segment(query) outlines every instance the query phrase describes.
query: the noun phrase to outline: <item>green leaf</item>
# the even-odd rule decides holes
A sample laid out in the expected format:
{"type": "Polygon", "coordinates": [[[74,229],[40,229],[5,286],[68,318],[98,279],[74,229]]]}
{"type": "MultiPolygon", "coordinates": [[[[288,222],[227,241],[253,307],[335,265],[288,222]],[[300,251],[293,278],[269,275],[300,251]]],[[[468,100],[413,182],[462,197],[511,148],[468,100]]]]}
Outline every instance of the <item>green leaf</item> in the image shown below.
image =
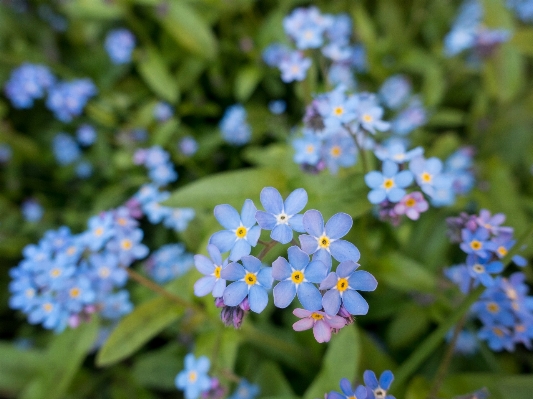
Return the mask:
{"type": "Polygon", "coordinates": [[[226,203],[236,207],[240,210],[245,199],[255,199],[259,198],[260,191],[267,186],[272,186],[281,191],[285,190],[286,184],[286,178],[284,174],[277,170],[264,168],[254,168],[221,173],[206,177],[185,186],[173,192],[171,196],[164,204],[168,206],[175,207],[213,208],[217,205],[226,203]]]}
{"type": "Polygon", "coordinates": [[[174,1],[168,3],[169,8],[165,15],[161,20],[162,26],[176,42],[191,52],[208,59],[214,58],[217,51],[217,44],[216,39],[210,27],[192,7],[184,1],[174,1]]]}
{"type": "Polygon", "coordinates": [[[217,320],[216,321],[217,330],[205,331],[197,337],[195,354],[199,356],[203,355],[211,358],[212,366],[215,369],[219,369],[233,370],[234,368],[237,355],[237,351],[242,339],[242,336],[238,330],[226,328],[217,320]]]}
{"type": "Polygon", "coordinates": [[[390,325],[389,323],[387,334],[387,340],[392,348],[402,348],[407,346],[417,339],[426,331],[429,326],[429,322],[427,312],[422,308],[419,305],[411,303],[406,305],[398,310],[390,325]]]}
{"type": "Polygon", "coordinates": [[[308,399],[323,398],[324,394],[332,390],[338,390],[339,381],[343,378],[352,379],[358,372],[360,353],[361,353],[359,332],[354,324],[345,327],[340,331],[338,335],[333,335],[322,363],[323,364],[321,370],[311,385],[306,391],[303,398],[308,399]]]}
{"type": "Polygon", "coordinates": [[[107,19],[116,19],[121,17],[124,11],[123,6],[117,3],[110,3],[104,0],[76,0],[62,3],[62,8],[64,13],[74,18],[84,18],[107,19]]]}
{"type": "Polygon", "coordinates": [[[379,276],[378,280],[383,282],[387,285],[403,291],[415,291],[433,293],[436,286],[436,277],[421,264],[414,260],[405,256],[398,252],[394,252],[385,256],[378,262],[381,266],[379,272],[379,276]]]}
{"type": "Polygon", "coordinates": [[[141,355],[140,355],[134,365],[132,373],[133,377],[142,385],[151,388],[169,390],[175,389],[174,380],[178,372],[183,369],[183,363],[182,361],[184,348],[179,343],[171,343],[161,348],[141,355]]]}
{"type": "Polygon", "coordinates": [[[483,75],[486,87],[488,91],[493,97],[498,99],[502,102],[507,102],[514,98],[523,87],[525,81],[523,61],[517,49],[506,42],[499,47],[497,56],[491,57],[484,65],[483,75]]]}
{"type": "Polygon", "coordinates": [[[69,329],[54,337],[47,350],[45,357],[45,362],[41,365],[38,377],[30,383],[22,394],[20,399],[58,399],[63,397],[76,373],[80,368],[87,354],[93,345],[96,339],[99,327],[99,321],[95,317],[90,323],[82,324],[77,329],[69,329]]]}
{"type": "Polygon", "coordinates": [[[526,55],[533,56],[533,28],[523,28],[516,31],[511,38],[510,43],[516,47],[519,52],[526,55]]]}
{"type": "Polygon", "coordinates": [[[236,99],[240,102],[244,102],[247,101],[254,91],[262,78],[262,72],[260,68],[255,65],[249,65],[241,68],[237,73],[235,80],[235,86],[234,91],[236,99]]]}
{"type": "Polygon", "coordinates": [[[17,393],[21,392],[38,373],[39,369],[45,365],[44,352],[31,349],[21,350],[6,342],[0,342],[0,392],[8,393],[14,397],[17,393]]]}
{"type": "Polygon", "coordinates": [[[154,93],[168,101],[174,103],[178,101],[180,93],[177,81],[170,73],[158,50],[152,47],[145,47],[145,51],[141,56],[137,63],[137,67],[140,74],[145,82],[154,93]]]}
{"type": "Polygon", "coordinates": [[[161,297],[157,297],[142,304],[136,307],[134,311],[121,320],[97,354],[96,361],[97,365],[102,366],[108,366],[117,362],[131,355],[170,324],[177,320],[184,313],[184,308],[179,306],[165,298],[161,297]]]}
{"type": "Polygon", "coordinates": [[[282,396],[289,397],[293,397],[294,393],[289,383],[277,363],[270,361],[264,361],[254,373],[254,377],[253,381],[260,386],[261,397],[269,396],[276,397],[282,396]]]}

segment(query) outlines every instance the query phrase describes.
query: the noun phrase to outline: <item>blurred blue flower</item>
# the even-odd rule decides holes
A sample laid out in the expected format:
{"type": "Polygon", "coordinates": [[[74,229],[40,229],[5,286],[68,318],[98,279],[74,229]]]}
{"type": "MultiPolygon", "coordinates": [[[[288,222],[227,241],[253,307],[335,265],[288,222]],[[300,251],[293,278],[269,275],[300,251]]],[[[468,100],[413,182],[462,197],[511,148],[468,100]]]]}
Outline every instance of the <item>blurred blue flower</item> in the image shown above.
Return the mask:
{"type": "Polygon", "coordinates": [[[391,76],[385,80],[379,91],[379,96],[387,108],[395,110],[401,107],[407,100],[411,94],[412,88],[410,81],[408,80],[406,76],[398,74],[391,76]]]}
{"type": "Polygon", "coordinates": [[[53,144],[53,152],[57,162],[61,165],[67,165],[72,163],[76,161],[81,156],[81,151],[76,141],[69,135],[65,133],[58,133],[53,139],[52,146],[53,144]]]}
{"type": "Polygon", "coordinates": [[[344,378],[340,382],[340,386],[342,394],[335,391],[330,391],[327,395],[327,399],[367,399],[367,390],[365,386],[361,385],[357,386],[357,387],[353,389],[348,379],[344,378]]]}
{"type": "Polygon", "coordinates": [[[197,360],[191,352],[185,356],[185,369],[178,373],[175,379],[175,384],[178,389],[183,390],[186,399],[198,399],[202,393],[208,391],[211,385],[211,381],[207,374],[210,367],[210,360],[205,356],[200,356],[197,360]]]}
{"type": "Polygon", "coordinates": [[[12,156],[12,151],[11,146],[5,143],[1,143],[0,146],[0,164],[9,162],[12,156]]]}
{"type": "Polygon", "coordinates": [[[171,105],[165,102],[159,102],[155,104],[153,112],[154,116],[154,118],[159,122],[164,122],[168,120],[172,117],[174,113],[173,109],[171,105]]]}
{"type": "Polygon", "coordinates": [[[249,142],[251,137],[251,129],[247,121],[246,122],[247,114],[243,106],[239,104],[236,104],[227,108],[219,124],[219,127],[222,133],[222,136],[227,143],[234,145],[243,145],[249,142]]]}
{"type": "Polygon", "coordinates": [[[85,179],[91,176],[93,172],[93,168],[92,164],[88,161],[80,161],[76,167],[76,174],[79,178],[84,179],[85,179]]]}
{"type": "Polygon", "coordinates": [[[279,68],[282,74],[281,76],[282,82],[289,83],[293,81],[301,81],[305,79],[308,70],[312,63],[310,58],[303,57],[302,53],[298,51],[294,51],[282,59],[279,64],[279,68]]]}
{"type": "Polygon", "coordinates": [[[97,88],[90,79],[79,79],[68,82],[61,82],[51,87],[46,101],[46,105],[54,114],[59,121],[67,123],[72,121],[76,117],[81,115],[86,104],[90,98],[97,94],[97,88]]]}
{"type": "Polygon", "coordinates": [[[111,60],[115,64],[119,64],[130,63],[132,52],[135,47],[135,37],[130,31],[124,28],[123,28],[110,31],[105,38],[105,48],[111,60]]]}
{"type": "Polygon", "coordinates": [[[372,189],[368,195],[368,199],[372,204],[376,204],[380,203],[386,199],[394,203],[400,201],[405,194],[404,188],[410,185],[413,180],[413,176],[411,172],[407,170],[399,171],[398,164],[388,160],[383,162],[383,172],[372,171],[366,174],[364,178],[367,185],[372,189]]]}
{"type": "Polygon", "coordinates": [[[286,109],[287,103],[283,100],[273,100],[268,103],[268,107],[271,113],[278,115],[284,113],[286,109]]]}
{"type": "Polygon", "coordinates": [[[178,144],[180,150],[183,155],[187,156],[191,156],[195,154],[197,152],[198,148],[198,144],[196,140],[191,136],[186,136],[181,139],[178,144]]]}
{"type": "Polygon", "coordinates": [[[47,66],[36,64],[25,63],[13,70],[9,79],[6,83],[4,89],[6,95],[10,100],[12,104],[15,108],[31,108],[35,99],[44,97],[46,92],[55,82],[55,78],[47,66]]]}
{"type": "Polygon", "coordinates": [[[89,124],[81,124],[76,131],[76,136],[79,144],[86,147],[91,145],[95,142],[97,135],[95,128],[89,124]]]}
{"type": "Polygon", "coordinates": [[[246,379],[242,378],[239,383],[234,392],[228,399],[254,399],[260,394],[260,389],[258,385],[250,383],[246,379]]]}
{"type": "Polygon", "coordinates": [[[36,222],[40,221],[43,215],[44,211],[43,207],[34,199],[30,199],[23,202],[21,206],[22,216],[23,214],[24,219],[30,222],[36,222]]]}

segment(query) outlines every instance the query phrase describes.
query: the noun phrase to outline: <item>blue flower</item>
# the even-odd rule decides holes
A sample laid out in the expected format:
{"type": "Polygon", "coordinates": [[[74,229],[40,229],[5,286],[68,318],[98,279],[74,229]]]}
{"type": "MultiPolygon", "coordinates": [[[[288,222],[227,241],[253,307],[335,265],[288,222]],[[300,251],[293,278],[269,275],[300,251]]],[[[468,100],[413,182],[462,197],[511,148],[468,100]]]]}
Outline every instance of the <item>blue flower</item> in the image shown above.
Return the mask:
{"type": "Polygon", "coordinates": [[[483,340],[486,340],[489,348],[495,351],[500,351],[504,349],[509,351],[513,351],[515,347],[510,329],[507,327],[499,325],[484,325],[478,333],[478,337],[483,340]]]}
{"type": "Polygon", "coordinates": [[[322,304],[325,312],[332,316],[337,314],[342,304],[351,315],[365,315],[368,311],[368,302],[356,291],[374,291],[377,286],[377,282],[373,275],[366,271],[355,271],[360,266],[352,261],[344,261],[339,264],[336,271],[329,274],[320,285],[320,290],[327,290],[322,299],[322,304]]]}
{"type": "Polygon", "coordinates": [[[123,28],[110,31],[107,35],[105,41],[105,48],[111,60],[115,64],[123,64],[131,62],[131,56],[132,52],[135,47],[135,37],[129,30],[123,28]]]}
{"type": "Polygon", "coordinates": [[[192,353],[185,356],[185,369],[178,373],[175,379],[175,384],[177,388],[185,391],[185,399],[196,399],[204,392],[208,391],[211,385],[211,381],[207,374],[210,367],[210,362],[208,358],[204,356],[200,356],[197,360],[192,353]]]}
{"type": "Polygon", "coordinates": [[[168,120],[172,117],[174,113],[171,105],[165,102],[159,102],[155,104],[153,112],[155,119],[159,122],[164,122],[168,120]]]}
{"type": "Polygon", "coordinates": [[[25,219],[30,222],[36,222],[40,221],[43,215],[44,211],[43,207],[34,199],[30,199],[23,202],[21,206],[22,214],[25,219]]]}
{"type": "Polygon", "coordinates": [[[156,281],[159,283],[164,283],[174,279],[186,273],[194,264],[194,259],[193,255],[187,252],[183,244],[168,244],[163,246],[153,253],[147,261],[146,266],[147,273],[156,281]]]}
{"type": "Polygon", "coordinates": [[[394,203],[400,201],[405,194],[404,188],[410,185],[413,180],[412,172],[405,170],[398,172],[398,164],[388,160],[383,163],[383,173],[376,171],[371,171],[365,175],[365,183],[372,189],[368,195],[368,199],[372,204],[376,204],[380,203],[386,199],[394,203]]]}
{"type": "Polygon", "coordinates": [[[336,133],[343,124],[347,124],[356,119],[356,110],[358,106],[358,101],[356,96],[351,96],[347,97],[345,94],[345,87],[339,86],[338,88],[320,97],[320,101],[317,102],[317,107],[320,114],[323,118],[323,122],[328,131],[336,133]]]}
{"type": "Polygon", "coordinates": [[[79,146],[73,138],[67,134],[63,133],[58,133],[53,140],[53,152],[57,162],[61,165],[67,165],[72,163],[76,161],[80,157],[81,153],[79,146]]]}
{"type": "Polygon", "coordinates": [[[246,119],[247,117],[247,113],[243,106],[239,104],[236,104],[227,108],[219,124],[223,139],[228,143],[234,145],[243,145],[249,142],[251,137],[251,129],[246,119]]]}
{"type": "Polygon", "coordinates": [[[474,254],[480,257],[484,258],[488,258],[490,254],[490,251],[494,251],[496,248],[495,244],[489,241],[488,241],[490,236],[488,230],[482,227],[480,227],[473,232],[467,229],[463,229],[461,233],[463,242],[461,242],[460,247],[462,250],[468,254],[474,254]]]}
{"type": "Polygon", "coordinates": [[[475,253],[470,253],[467,257],[466,263],[471,277],[476,280],[480,281],[485,287],[491,287],[494,283],[491,274],[497,274],[502,272],[504,267],[502,262],[498,261],[492,261],[487,258],[482,258],[474,254],[475,253]]]}
{"type": "Polygon", "coordinates": [[[340,238],[346,235],[352,227],[353,221],[351,217],[345,213],[338,213],[332,216],[324,228],[324,221],[321,213],[316,210],[310,210],[304,213],[303,222],[305,230],[308,234],[299,235],[302,250],[310,255],[314,253],[313,260],[317,259],[323,261],[328,268],[328,273],[331,268],[332,263],[331,256],[340,262],[351,260],[355,262],[359,260],[360,256],[359,250],[351,243],[340,238]]]}
{"type": "Polygon", "coordinates": [[[221,271],[229,264],[227,259],[223,261],[219,250],[215,245],[209,244],[207,248],[211,260],[205,256],[198,254],[194,256],[194,263],[198,271],[205,275],[194,284],[194,293],[198,296],[204,296],[211,292],[214,297],[218,298],[222,296],[226,287],[226,280],[221,277],[221,271]]]}
{"type": "Polygon", "coordinates": [[[420,100],[415,97],[410,102],[407,108],[406,108],[397,115],[392,122],[392,126],[391,130],[395,133],[399,135],[406,135],[417,128],[425,124],[427,119],[427,113],[420,100]]]}
{"type": "Polygon", "coordinates": [[[405,143],[401,140],[391,140],[384,146],[380,146],[375,149],[375,153],[376,157],[382,161],[390,160],[398,164],[402,164],[422,155],[424,151],[422,147],[417,147],[407,152],[405,143]]]}
{"type": "Polygon", "coordinates": [[[353,139],[344,134],[337,134],[326,139],[323,148],[324,160],[331,173],[334,175],[338,173],[339,167],[348,167],[355,164],[357,159],[357,151],[353,139]]]}
{"type": "Polygon", "coordinates": [[[421,156],[410,161],[409,168],[415,177],[417,184],[421,187],[422,191],[431,197],[434,197],[435,185],[438,184],[438,180],[442,171],[443,166],[441,160],[435,157],[425,159],[421,156]]]}
{"type": "Polygon", "coordinates": [[[5,93],[15,108],[24,109],[31,108],[35,99],[42,98],[47,90],[55,83],[55,78],[46,66],[35,64],[25,63],[13,70],[9,79],[5,85],[5,93]]]}
{"type": "Polygon", "coordinates": [[[273,100],[268,103],[268,107],[271,113],[276,114],[274,115],[279,115],[285,112],[287,105],[285,101],[283,100],[273,100]]]}
{"type": "Polygon", "coordinates": [[[226,230],[215,233],[209,238],[209,243],[217,246],[221,252],[231,251],[229,258],[232,261],[237,261],[242,257],[250,254],[252,246],[256,246],[260,235],[261,229],[256,223],[255,215],[257,211],[256,207],[251,200],[247,199],[242,208],[240,216],[233,207],[227,204],[217,205],[214,210],[215,217],[218,221],[226,230]]]}
{"type": "Polygon", "coordinates": [[[279,64],[279,68],[282,74],[281,78],[283,82],[288,83],[294,81],[302,81],[306,76],[307,71],[313,62],[308,58],[304,58],[301,52],[297,51],[293,51],[287,56],[282,59],[279,64]]]}
{"type": "Polygon", "coordinates": [[[393,373],[389,370],[384,371],[381,375],[378,382],[376,375],[373,371],[366,370],[363,375],[364,382],[367,388],[367,399],[396,399],[391,395],[386,395],[394,378],[393,373]]]}
{"type": "Polygon", "coordinates": [[[278,257],[272,264],[272,276],[274,280],[280,281],[274,288],[273,292],[274,298],[274,304],[279,308],[286,308],[293,300],[296,295],[304,308],[311,311],[316,311],[322,309],[322,297],[318,289],[313,283],[319,283],[326,277],[327,271],[327,267],[322,261],[316,260],[309,262],[309,256],[296,246],[291,246],[288,250],[288,257],[289,261],[282,257],[278,257]]]}
{"type": "Polygon", "coordinates": [[[196,140],[191,136],[184,136],[180,141],[178,145],[180,150],[182,154],[188,157],[193,155],[197,152],[198,148],[198,144],[196,140]]]}
{"type": "Polygon", "coordinates": [[[90,79],[80,79],[69,82],[61,82],[50,88],[46,102],[47,108],[51,110],[59,121],[64,122],[71,122],[74,117],[78,116],[82,113],[84,108],[90,97],[96,95],[97,91],[96,87],[90,79]]]}
{"type": "Polygon", "coordinates": [[[343,394],[341,394],[335,391],[330,391],[328,395],[327,394],[327,399],[367,399],[367,389],[362,385],[357,386],[356,388],[352,388],[350,383],[348,379],[344,378],[340,382],[340,387],[343,394]]]}
{"type": "Polygon", "coordinates": [[[89,146],[93,144],[95,142],[97,135],[95,128],[91,125],[87,124],[83,124],[78,127],[78,128],[76,132],[76,136],[79,144],[83,146],[89,146]]]}
{"type": "Polygon", "coordinates": [[[186,230],[190,222],[194,219],[195,215],[195,210],[192,208],[171,208],[170,214],[166,215],[163,223],[167,228],[172,228],[176,231],[180,232],[186,230]]]}
{"type": "Polygon", "coordinates": [[[298,164],[305,164],[314,165],[318,163],[321,159],[321,155],[322,143],[320,139],[313,135],[305,135],[304,137],[292,140],[292,145],[295,150],[294,158],[294,162],[298,164]]]}
{"type": "Polygon", "coordinates": [[[384,112],[382,107],[378,106],[374,97],[361,97],[361,94],[359,97],[360,100],[357,109],[357,117],[359,125],[368,132],[375,134],[376,129],[381,132],[389,130],[391,123],[382,120],[384,112]]]}
{"type": "Polygon", "coordinates": [[[405,103],[408,98],[410,94],[412,89],[411,84],[405,76],[401,75],[394,75],[385,80],[380,89],[379,94],[381,98],[385,104],[389,109],[398,109],[405,103]]]}
{"type": "Polygon", "coordinates": [[[112,294],[105,294],[99,303],[102,308],[100,314],[105,318],[111,320],[115,320],[119,319],[133,310],[133,305],[129,299],[129,292],[125,290],[121,290],[116,293],[112,294]]]}
{"type": "Polygon", "coordinates": [[[261,190],[260,199],[261,203],[267,212],[257,211],[255,217],[260,227],[266,230],[272,230],[271,235],[272,239],[283,244],[289,243],[293,237],[293,229],[297,232],[303,233],[304,229],[302,220],[304,215],[298,213],[306,206],[308,199],[307,192],[302,188],[294,190],[284,202],[278,190],[272,187],[266,187],[261,190]]]}
{"type": "Polygon", "coordinates": [[[260,389],[258,385],[250,383],[245,379],[241,379],[237,387],[232,395],[227,398],[230,399],[254,399],[260,394],[260,389]]]}
{"type": "Polygon", "coordinates": [[[235,282],[227,286],[223,294],[224,304],[228,306],[238,306],[247,296],[249,304],[251,310],[257,313],[262,313],[268,302],[268,296],[267,289],[270,289],[272,285],[272,269],[267,267],[263,268],[260,260],[253,256],[243,256],[241,260],[242,266],[238,263],[233,262],[227,265],[220,273],[221,278],[235,282]]]}

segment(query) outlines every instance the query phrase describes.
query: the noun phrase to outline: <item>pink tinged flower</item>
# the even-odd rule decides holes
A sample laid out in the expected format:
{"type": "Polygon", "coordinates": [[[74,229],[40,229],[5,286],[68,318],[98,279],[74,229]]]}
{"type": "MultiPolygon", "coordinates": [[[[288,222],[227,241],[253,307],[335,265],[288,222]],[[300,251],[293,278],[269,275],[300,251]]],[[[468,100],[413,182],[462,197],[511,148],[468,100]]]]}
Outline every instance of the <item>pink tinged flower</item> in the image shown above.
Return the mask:
{"type": "Polygon", "coordinates": [[[422,193],[417,191],[406,195],[395,205],[394,210],[396,214],[400,215],[405,214],[408,218],[412,220],[416,220],[419,218],[420,214],[428,210],[429,206],[422,193]]]}
{"type": "Polygon", "coordinates": [[[301,319],[293,324],[293,329],[296,331],[303,331],[312,328],[315,339],[320,343],[327,342],[331,339],[332,330],[341,329],[346,325],[346,320],[342,317],[336,315],[331,317],[324,312],[318,311],[310,311],[298,308],[293,311],[293,314],[301,319]]]}

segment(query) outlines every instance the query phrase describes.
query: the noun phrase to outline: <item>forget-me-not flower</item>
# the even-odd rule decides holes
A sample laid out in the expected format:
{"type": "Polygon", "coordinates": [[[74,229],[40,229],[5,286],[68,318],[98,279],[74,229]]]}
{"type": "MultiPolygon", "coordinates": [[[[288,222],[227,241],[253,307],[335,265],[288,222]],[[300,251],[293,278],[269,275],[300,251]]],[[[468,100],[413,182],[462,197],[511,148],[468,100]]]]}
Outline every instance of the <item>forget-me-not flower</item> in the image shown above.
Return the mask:
{"type": "Polygon", "coordinates": [[[302,188],[294,190],[284,202],[278,190],[272,187],[266,187],[261,190],[260,199],[261,203],[266,211],[257,211],[255,217],[260,227],[266,230],[272,230],[271,235],[272,239],[283,244],[289,243],[293,237],[293,230],[300,233],[304,233],[303,221],[302,223],[303,215],[298,213],[306,206],[308,199],[307,192],[302,188]]]}
{"type": "Polygon", "coordinates": [[[206,276],[199,279],[194,285],[194,293],[198,296],[206,296],[210,291],[215,298],[222,297],[224,290],[226,287],[226,280],[221,277],[221,271],[229,264],[227,259],[223,261],[219,250],[215,245],[209,244],[207,249],[211,259],[210,259],[203,255],[198,254],[194,256],[194,262],[197,269],[206,276]]]}
{"type": "Polygon", "coordinates": [[[393,373],[389,370],[384,371],[381,375],[378,382],[378,380],[375,373],[370,370],[366,370],[363,375],[363,379],[367,388],[367,399],[395,399],[393,395],[388,395],[387,392],[390,388],[394,377],[393,373]]]}
{"type": "Polygon", "coordinates": [[[413,180],[412,172],[405,170],[398,172],[399,167],[396,163],[387,160],[383,164],[383,172],[373,171],[366,174],[364,178],[366,183],[372,190],[369,192],[368,197],[369,201],[373,204],[377,204],[387,199],[391,202],[395,203],[401,200],[405,194],[404,188],[410,185],[413,180]]]}
{"type": "Polygon", "coordinates": [[[330,391],[327,396],[327,399],[367,399],[367,390],[365,386],[361,385],[357,386],[357,387],[353,389],[348,379],[344,378],[340,382],[340,387],[343,394],[341,394],[335,391],[330,391]]]}
{"type": "Polygon", "coordinates": [[[175,384],[177,388],[184,391],[186,399],[196,399],[204,392],[208,391],[211,385],[211,381],[207,373],[210,367],[210,361],[206,356],[202,356],[197,359],[190,353],[185,356],[185,369],[178,374],[175,379],[175,384]]]}

